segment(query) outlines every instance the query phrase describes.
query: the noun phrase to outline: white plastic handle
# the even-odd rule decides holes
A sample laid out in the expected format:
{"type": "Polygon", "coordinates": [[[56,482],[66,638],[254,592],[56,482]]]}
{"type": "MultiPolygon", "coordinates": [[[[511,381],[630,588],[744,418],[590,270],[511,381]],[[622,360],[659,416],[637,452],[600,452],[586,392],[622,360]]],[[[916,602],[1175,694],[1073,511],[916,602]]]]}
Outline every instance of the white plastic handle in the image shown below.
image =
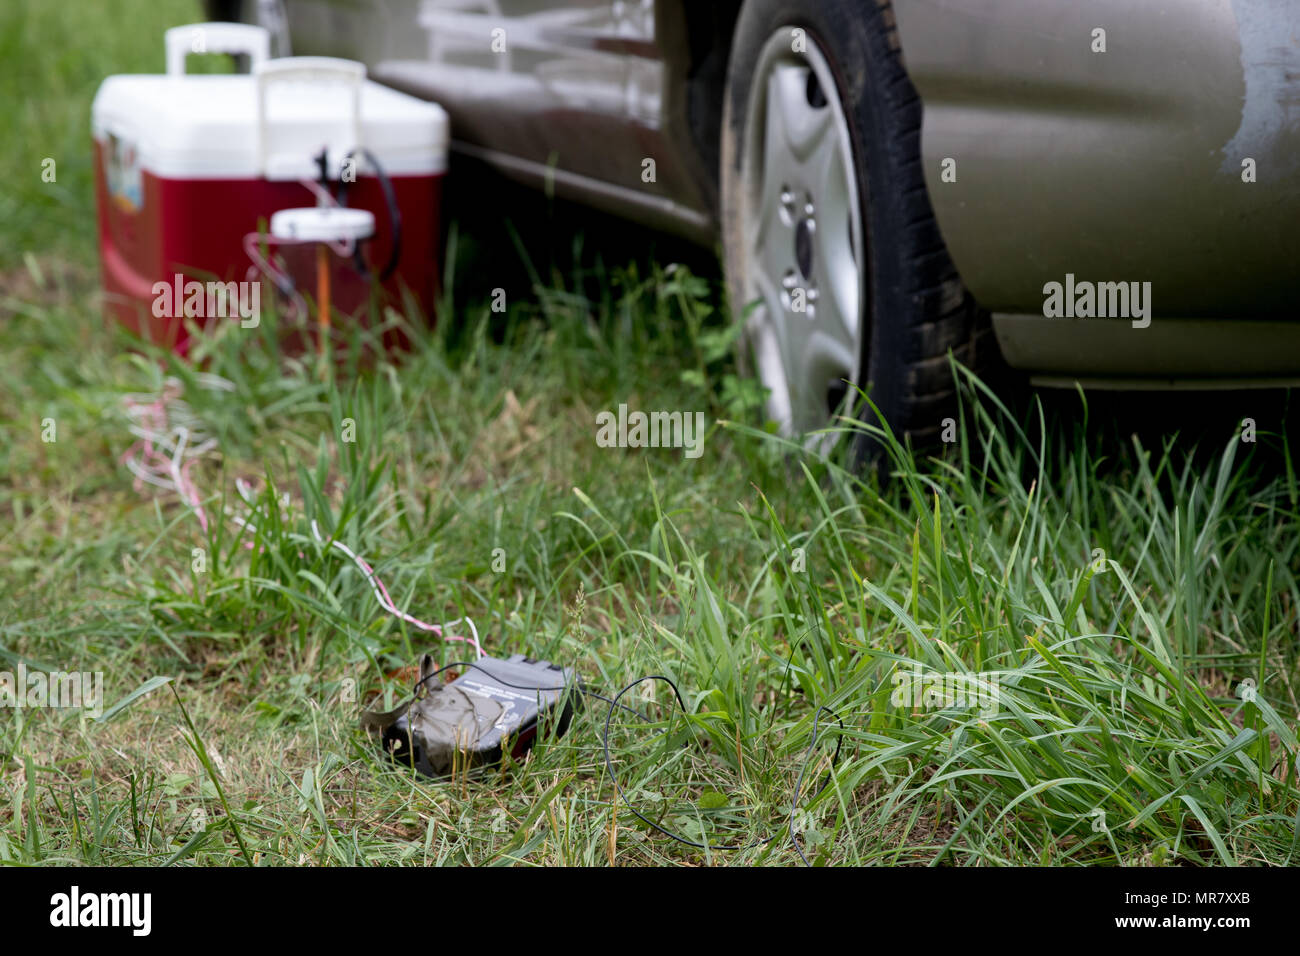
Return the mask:
{"type": "Polygon", "coordinates": [[[273,213],[270,222],[271,235],[278,238],[323,243],[357,241],[373,237],[375,229],[375,215],[364,209],[335,207],[309,207],[282,209],[273,213]]]}
{"type": "Polygon", "coordinates": [[[205,22],[170,28],[165,33],[166,68],[169,76],[185,75],[186,56],[191,53],[216,53],[245,54],[250,57],[250,69],[255,70],[270,58],[270,33],[264,27],[248,24],[221,22],[205,22]]]}
{"type": "Polygon", "coordinates": [[[253,71],[257,89],[257,122],[259,146],[259,162],[264,175],[268,174],[267,163],[267,90],[272,84],[282,82],[335,82],[349,87],[347,99],[350,107],[351,147],[361,146],[360,111],[360,100],[362,85],[366,77],[366,66],[360,62],[332,57],[302,56],[269,59],[256,66],[253,71]]]}

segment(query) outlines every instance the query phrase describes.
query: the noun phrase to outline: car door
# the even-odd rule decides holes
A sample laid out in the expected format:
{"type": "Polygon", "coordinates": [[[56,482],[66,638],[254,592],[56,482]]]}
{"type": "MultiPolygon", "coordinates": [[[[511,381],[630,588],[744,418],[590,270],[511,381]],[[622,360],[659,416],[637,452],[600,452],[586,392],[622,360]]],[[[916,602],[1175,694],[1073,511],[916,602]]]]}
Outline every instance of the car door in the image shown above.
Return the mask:
{"type": "Polygon", "coordinates": [[[993,311],[1032,312],[1042,308],[1044,284],[1066,279],[1150,281],[1159,315],[1181,317],[1296,316],[1295,262],[1300,256],[1300,49],[1300,3],[1270,0],[893,0],[908,70],[924,102],[923,153],[930,196],[952,258],[977,299],[993,311]]]}
{"type": "MultiPolygon", "coordinates": [[[[554,185],[558,192],[623,211],[629,206],[672,205],[673,197],[692,194],[692,184],[667,147],[663,130],[664,61],[656,41],[656,0],[270,0],[282,10],[295,53],[341,56],[365,61],[373,78],[443,105],[451,116],[454,149],[485,159],[520,179],[554,185]]],[[[273,18],[258,10],[262,22],[273,18]]]]}

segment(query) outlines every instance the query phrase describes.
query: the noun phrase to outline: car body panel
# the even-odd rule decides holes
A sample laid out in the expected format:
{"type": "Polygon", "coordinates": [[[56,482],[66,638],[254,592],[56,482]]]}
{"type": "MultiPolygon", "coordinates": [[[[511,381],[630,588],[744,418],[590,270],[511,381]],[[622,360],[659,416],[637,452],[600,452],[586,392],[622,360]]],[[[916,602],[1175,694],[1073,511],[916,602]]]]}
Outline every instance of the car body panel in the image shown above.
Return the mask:
{"type": "Polygon", "coordinates": [[[906,63],[925,105],[923,152],[931,198],[953,261],[980,303],[993,311],[1041,313],[1044,284],[1071,274],[1096,281],[1151,281],[1156,317],[1297,317],[1297,263],[1300,253],[1300,5],[1286,0],[1095,0],[1086,4],[1064,0],[894,0],[906,63]],[[957,182],[942,182],[941,163],[956,159],[957,182]],[[1092,52],[1094,28],[1106,29],[1106,53],[1092,52]],[[1255,160],[1257,182],[1242,182],[1243,159],[1255,160]]]}
{"type": "Polygon", "coordinates": [[[994,323],[999,345],[1008,363],[1048,378],[1082,374],[1127,379],[1146,377],[1165,380],[1180,377],[1202,380],[1221,378],[1243,383],[1252,378],[1295,381],[1300,348],[1300,322],[1238,318],[1232,320],[1168,318],[1153,320],[1147,328],[1134,328],[1129,320],[1044,318],[1040,315],[994,314],[994,323]]]}

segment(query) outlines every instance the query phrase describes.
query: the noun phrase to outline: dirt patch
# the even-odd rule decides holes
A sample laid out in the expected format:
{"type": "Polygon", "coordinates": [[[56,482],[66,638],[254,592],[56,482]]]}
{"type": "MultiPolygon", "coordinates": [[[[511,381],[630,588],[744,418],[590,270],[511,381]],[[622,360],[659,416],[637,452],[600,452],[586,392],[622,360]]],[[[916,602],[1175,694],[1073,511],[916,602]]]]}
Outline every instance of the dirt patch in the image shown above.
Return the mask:
{"type": "Polygon", "coordinates": [[[54,256],[30,256],[26,263],[0,272],[0,318],[7,318],[16,313],[21,305],[44,307],[64,304],[98,290],[98,272],[92,265],[73,262],[54,256]]]}

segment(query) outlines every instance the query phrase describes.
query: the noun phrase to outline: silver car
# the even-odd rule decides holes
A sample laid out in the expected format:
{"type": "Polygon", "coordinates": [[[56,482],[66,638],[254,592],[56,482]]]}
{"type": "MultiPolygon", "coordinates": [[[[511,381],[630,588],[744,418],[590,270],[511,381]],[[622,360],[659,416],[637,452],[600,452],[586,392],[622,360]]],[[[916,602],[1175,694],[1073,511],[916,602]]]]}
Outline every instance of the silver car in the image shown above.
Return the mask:
{"type": "Polygon", "coordinates": [[[864,388],[893,428],[922,440],[935,435],[955,398],[949,355],[974,368],[1004,362],[1041,384],[1125,387],[1291,385],[1300,369],[1300,0],[411,0],[211,0],[210,16],[260,22],[272,29],[281,54],[324,54],[363,60],[374,78],[441,103],[451,114],[455,150],[487,161],[506,175],[711,245],[721,240],[733,307],[744,313],[755,368],[769,392],[769,413],[791,434],[822,426],[854,382],[864,388]]]}

